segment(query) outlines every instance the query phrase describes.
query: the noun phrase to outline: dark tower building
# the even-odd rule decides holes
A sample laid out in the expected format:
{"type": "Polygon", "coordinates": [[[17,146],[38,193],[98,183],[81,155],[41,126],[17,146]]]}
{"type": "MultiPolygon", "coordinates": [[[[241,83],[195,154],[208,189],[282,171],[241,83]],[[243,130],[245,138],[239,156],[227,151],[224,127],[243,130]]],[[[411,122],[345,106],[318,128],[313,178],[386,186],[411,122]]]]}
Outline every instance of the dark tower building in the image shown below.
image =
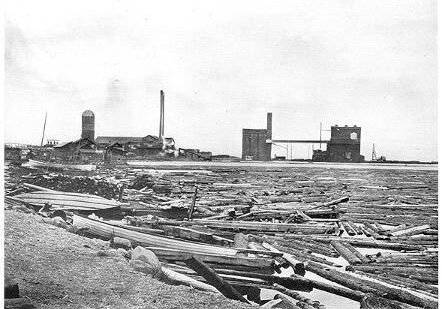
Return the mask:
{"type": "Polygon", "coordinates": [[[361,127],[357,127],[356,125],[352,127],[344,126],[345,127],[340,127],[336,125],[331,127],[331,138],[327,145],[327,149],[328,157],[327,161],[334,162],[362,162],[365,158],[360,154],[361,140],[361,127]]]}
{"type": "Polygon", "coordinates": [[[81,138],[87,138],[91,141],[94,141],[94,129],[95,117],[93,112],[89,110],[87,110],[82,113],[82,131],[81,138]]]}
{"type": "Polygon", "coordinates": [[[272,144],[266,141],[272,139],[272,113],[267,113],[267,129],[243,129],[242,150],[242,160],[267,161],[271,161],[271,154],[272,144]]]}

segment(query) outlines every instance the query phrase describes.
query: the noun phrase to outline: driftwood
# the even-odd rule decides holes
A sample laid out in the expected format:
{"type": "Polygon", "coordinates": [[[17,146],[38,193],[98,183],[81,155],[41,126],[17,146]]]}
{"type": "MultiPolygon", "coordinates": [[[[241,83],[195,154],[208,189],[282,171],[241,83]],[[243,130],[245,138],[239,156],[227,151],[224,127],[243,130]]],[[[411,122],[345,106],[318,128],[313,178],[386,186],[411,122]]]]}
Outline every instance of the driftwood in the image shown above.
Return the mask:
{"type": "Polygon", "coordinates": [[[278,250],[282,252],[288,253],[292,255],[297,259],[302,262],[314,261],[320,263],[331,266],[335,266],[339,267],[341,265],[338,265],[321,257],[317,256],[307,253],[283,246],[276,242],[272,242],[271,245],[278,250]]]}
{"type": "MultiPolygon", "coordinates": [[[[305,274],[305,270],[304,265],[301,261],[297,260],[292,256],[289,254],[283,252],[282,258],[291,266],[296,274],[305,274]]],[[[276,248],[267,243],[263,243],[263,246],[271,251],[276,252],[281,252],[276,248]]]]}
{"type": "Polygon", "coordinates": [[[344,246],[351,252],[363,263],[370,263],[371,261],[370,259],[362,254],[350,244],[345,242],[341,242],[342,245],[344,246]]]}
{"type": "Polygon", "coordinates": [[[228,245],[232,244],[232,241],[226,238],[221,237],[213,234],[200,231],[194,229],[176,226],[161,226],[167,236],[172,236],[179,237],[179,238],[197,241],[214,244],[221,245],[228,245]]]}
{"type": "Polygon", "coordinates": [[[181,262],[193,256],[197,257],[200,260],[211,265],[216,268],[224,268],[227,266],[238,269],[251,269],[259,270],[264,273],[270,273],[274,271],[275,262],[271,259],[255,258],[236,256],[232,256],[220,254],[189,253],[180,250],[160,248],[158,247],[145,247],[154,252],[160,260],[164,260],[170,262],[181,262]]]}
{"type": "Polygon", "coordinates": [[[144,247],[159,247],[168,248],[176,250],[181,250],[188,253],[217,254],[230,255],[234,256],[237,252],[236,250],[227,248],[183,241],[151,234],[146,234],[111,225],[103,222],[80,216],[74,214],[73,219],[73,224],[80,228],[87,228],[87,232],[96,235],[106,238],[117,237],[125,238],[144,247]]]}
{"type": "Polygon", "coordinates": [[[207,220],[176,221],[169,220],[164,222],[160,221],[156,223],[163,225],[201,225],[213,228],[249,231],[256,231],[273,233],[284,232],[291,232],[309,234],[324,234],[333,232],[336,228],[332,225],[308,224],[293,224],[275,223],[261,222],[239,221],[229,221],[207,220]]]}
{"type": "Polygon", "coordinates": [[[390,233],[393,236],[400,236],[411,235],[417,232],[418,233],[420,233],[431,228],[430,227],[429,225],[424,225],[420,226],[413,227],[406,229],[397,231],[390,233]]]}
{"type": "MultiPolygon", "coordinates": [[[[236,233],[234,237],[234,247],[237,248],[248,248],[248,237],[242,233],[236,233]]],[[[238,255],[243,256],[247,256],[247,254],[245,253],[238,253],[238,255]]]]}
{"type": "Polygon", "coordinates": [[[438,284],[438,276],[437,272],[433,269],[429,268],[425,268],[414,266],[407,267],[403,266],[397,267],[362,265],[355,265],[347,268],[352,271],[352,269],[365,272],[379,274],[390,274],[403,277],[412,279],[431,284],[438,284]]]}
{"type": "Polygon", "coordinates": [[[427,298],[419,297],[406,291],[396,288],[389,287],[385,285],[372,281],[360,278],[350,274],[331,269],[327,269],[316,263],[308,263],[305,268],[328,280],[335,282],[351,289],[353,289],[367,293],[372,293],[390,299],[402,302],[415,306],[427,308],[438,308],[437,299],[432,300],[427,298]]]}
{"type": "Polygon", "coordinates": [[[351,289],[338,285],[330,284],[326,282],[313,280],[314,279],[308,279],[298,275],[291,275],[291,277],[303,283],[305,286],[318,289],[324,291],[341,296],[347,298],[357,301],[360,301],[365,295],[364,293],[357,290],[351,289]]]}
{"type": "Polygon", "coordinates": [[[304,296],[303,296],[296,292],[288,289],[276,283],[273,285],[280,291],[301,303],[305,303],[301,305],[303,309],[312,308],[325,309],[325,306],[323,305],[318,301],[314,301],[304,296]]]}
{"type": "Polygon", "coordinates": [[[260,306],[261,309],[268,309],[279,308],[282,301],[281,299],[272,299],[274,300],[267,301],[264,305],[260,306]]]}
{"type": "Polygon", "coordinates": [[[341,242],[333,240],[332,242],[331,240],[331,245],[339,252],[341,256],[347,260],[350,264],[361,264],[362,262],[352,251],[348,249],[349,248],[341,243],[341,242]]]}
{"type": "Polygon", "coordinates": [[[217,289],[212,286],[207,284],[175,271],[166,267],[162,267],[162,270],[168,281],[168,282],[176,284],[180,284],[194,287],[196,289],[206,291],[210,291],[216,293],[220,293],[217,289]]]}
{"type": "Polygon", "coordinates": [[[358,226],[352,222],[350,221],[345,222],[357,233],[355,234],[362,235],[363,233],[359,226],[358,226]]]}
{"type": "Polygon", "coordinates": [[[327,207],[334,205],[336,205],[340,203],[348,202],[349,201],[349,197],[347,196],[348,197],[344,197],[334,200],[331,201],[318,206],[316,206],[312,208],[310,208],[311,210],[314,209],[318,208],[327,207]]]}
{"type": "Polygon", "coordinates": [[[232,299],[238,300],[242,302],[248,303],[248,301],[237,291],[229,284],[227,283],[209,267],[206,264],[195,257],[185,260],[185,263],[196,272],[202,276],[212,285],[216,288],[225,296],[232,299]]]}
{"type": "Polygon", "coordinates": [[[419,251],[424,249],[424,247],[420,245],[400,243],[398,242],[389,242],[367,239],[347,237],[321,236],[310,236],[291,234],[276,234],[276,236],[281,236],[287,239],[302,239],[308,242],[308,239],[312,239],[320,242],[329,243],[333,240],[337,240],[342,242],[346,242],[356,247],[363,247],[374,248],[387,249],[399,251],[419,251]]]}
{"type": "Polygon", "coordinates": [[[368,277],[372,278],[400,287],[408,288],[408,289],[417,291],[424,294],[430,295],[433,297],[437,297],[438,293],[438,287],[430,284],[427,284],[411,279],[390,274],[377,274],[367,273],[356,271],[355,272],[368,277]]]}
{"type": "Polygon", "coordinates": [[[357,232],[346,222],[341,222],[342,225],[344,229],[347,233],[348,235],[353,236],[357,234],[357,232]]]}
{"type": "MultiPolygon", "coordinates": [[[[279,294],[275,295],[275,299],[281,299],[282,301],[283,307],[289,309],[303,309],[299,306],[298,305],[298,301],[297,301],[294,299],[293,298],[281,293],[277,293],[279,294]]],[[[305,309],[313,309],[313,307],[308,307],[305,309]]]]}
{"type": "Polygon", "coordinates": [[[195,186],[195,189],[191,204],[188,210],[188,219],[192,219],[193,213],[195,208],[196,200],[197,196],[198,188],[199,187],[195,186]]]}
{"type": "Polygon", "coordinates": [[[261,239],[266,240],[276,241],[277,243],[290,248],[300,250],[306,250],[321,254],[326,256],[333,257],[338,257],[339,255],[330,245],[315,241],[311,240],[305,241],[298,239],[293,239],[287,240],[280,237],[266,236],[261,239]]]}
{"type": "Polygon", "coordinates": [[[379,308],[386,309],[416,309],[416,307],[407,304],[377,296],[371,293],[368,293],[361,302],[361,309],[381,309],[379,308]]]}
{"type": "Polygon", "coordinates": [[[295,290],[310,292],[312,289],[311,285],[307,284],[305,280],[301,280],[297,277],[283,277],[272,275],[268,275],[260,273],[250,272],[238,271],[227,269],[217,269],[217,273],[221,275],[222,274],[234,276],[257,278],[263,280],[270,285],[276,283],[281,285],[288,289],[295,290]]]}

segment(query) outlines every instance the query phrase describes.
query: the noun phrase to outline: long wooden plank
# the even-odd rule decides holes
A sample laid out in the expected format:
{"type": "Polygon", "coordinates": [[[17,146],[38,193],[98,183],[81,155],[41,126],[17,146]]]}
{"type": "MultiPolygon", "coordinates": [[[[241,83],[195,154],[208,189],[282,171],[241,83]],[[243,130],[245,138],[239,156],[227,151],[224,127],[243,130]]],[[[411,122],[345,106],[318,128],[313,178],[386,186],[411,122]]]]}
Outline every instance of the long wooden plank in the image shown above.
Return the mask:
{"type": "Polygon", "coordinates": [[[169,220],[163,222],[159,221],[158,224],[169,225],[201,225],[216,228],[239,230],[265,231],[270,232],[301,232],[315,234],[323,234],[334,230],[336,226],[332,225],[308,224],[291,224],[277,223],[261,222],[239,221],[229,221],[207,220],[176,221],[169,220]]]}
{"type": "Polygon", "coordinates": [[[204,262],[210,264],[241,266],[257,268],[274,269],[275,261],[271,259],[259,258],[253,258],[241,256],[235,256],[220,254],[212,254],[192,253],[184,252],[180,250],[155,247],[146,247],[152,251],[161,259],[166,260],[170,262],[177,261],[183,261],[193,256],[197,257],[204,262]]]}
{"type": "Polygon", "coordinates": [[[27,203],[36,205],[41,206],[45,205],[45,203],[50,203],[52,206],[59,207],[67,209],[74,209],[79,208],[92,210],[105,209],[120,207],[117,205],[101,204],[97,203],[79,202],[80,201],[75,202],[71,201],[55,201],[48,199],[49,200],[44,200],[32,199],[22,198],[23,201],[27,203]]]}
{"type": "Polygon", "coordinates": [[[98,200],[76,199],[69,199],[57,198],[53,199],[53,198],[49,196],[47,197],[38,197],[22,195],[22,196],[18,197],[20,198],[27,202],[32,203],[43,203],[49,202],[52,204],[61,204],[59,205],[72,204],[79,203],[95,205],[102,205],[114,207],[119,206],[119,204],[115,202],[104,200],[98,200]]]}
{"type": "Polygon", "coordinates": [[[236,255],[238,250],[228,248],[183,241],[165,237],[128,230],[120,227],[113,226],[107,223],[76,215],[73,215],[73,224],[81,228],[86,228],[89,233],[110,239],[112,237],[122,237],[146,247],[159,247],[185,251],[191,253],[213,254],[236,255]]]}
{"type": "Polygon", "coordinates": [[[100,196],[89,194],[76,193],[72,192],[56,191],[33,191],[35,192],[24,193],[30,196],[36,197],[44,197],[51,196],[53,199],[76,200],[107,201],[117,203],[119,203],[115,200],[113,200],[105,198],[100,196]]]}

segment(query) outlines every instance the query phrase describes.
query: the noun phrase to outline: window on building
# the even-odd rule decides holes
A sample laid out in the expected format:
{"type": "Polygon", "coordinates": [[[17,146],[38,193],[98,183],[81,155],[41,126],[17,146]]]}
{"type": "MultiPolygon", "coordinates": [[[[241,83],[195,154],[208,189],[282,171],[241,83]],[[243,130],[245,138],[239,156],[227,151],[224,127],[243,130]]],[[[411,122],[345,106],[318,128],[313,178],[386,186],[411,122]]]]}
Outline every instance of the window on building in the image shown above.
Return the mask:
{"type": "Polygon", "coordinates": [[[355,140],[357,139],[357,133],[356,132],[352,132],[350,135],[350,139],[355,140]]]}

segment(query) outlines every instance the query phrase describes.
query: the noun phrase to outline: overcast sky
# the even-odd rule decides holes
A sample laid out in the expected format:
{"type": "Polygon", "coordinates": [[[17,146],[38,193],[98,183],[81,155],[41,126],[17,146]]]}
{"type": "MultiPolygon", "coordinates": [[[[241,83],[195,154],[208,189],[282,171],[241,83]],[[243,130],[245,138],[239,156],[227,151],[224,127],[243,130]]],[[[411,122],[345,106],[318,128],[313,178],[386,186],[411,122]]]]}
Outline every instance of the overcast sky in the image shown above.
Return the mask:
{"type": "MultiPolygon", "coordinates": [[[[46,137],[66,141],[79,138],[81,133],[81,113],[86,109],[92,109],[96,116],[96,135],[142,136],[158,134],[159,116],[159,91],[165,90],[165,135],[174,137],[178,146],[241,156],[241,128],[266,128],[266,112],[273,112],[273,137],[280,139],[315,139],[319,137],[319,122],[326,128],[334,124],[362,126],[362,153],[370,160],[372,144],[376,144],[377,154],[392,159],[437,160],[437,26],[436,1],[417,0],[341,1],[322,0],[290,1],[70,1],[9,1],[6,5],[5,28],[5,142],[40,143],[45,112],[48,112],[46,137]]],[[[293,150],[293,157],[307,157],[311,145],[298,145],[293,150]]]]}

